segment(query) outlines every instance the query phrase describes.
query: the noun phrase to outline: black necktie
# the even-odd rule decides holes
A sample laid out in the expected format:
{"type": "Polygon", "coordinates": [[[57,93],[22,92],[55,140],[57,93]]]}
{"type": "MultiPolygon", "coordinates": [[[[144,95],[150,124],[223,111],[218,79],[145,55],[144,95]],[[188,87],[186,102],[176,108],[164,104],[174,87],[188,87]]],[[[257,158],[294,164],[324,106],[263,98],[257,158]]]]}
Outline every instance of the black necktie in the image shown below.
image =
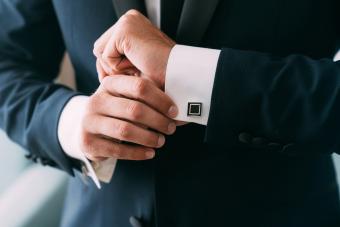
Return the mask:
{"type": "Polygon", "coordinates": [[[167,34],[170,37],[175,40],[176,40],[176,33],[181,14],[183,6],[184,0],[161,0],[160,5],[161,3],[161,14],[160,12],[161,18],[161,30],[167,34]]]}
{"type": "Polygon", "coordinates": [[[113,4],[117,15],[119,17],[123,15],[126,12],[131,9],[135,9],[141,12],[142,14],[147,15],[146,13],[146,9],[145,5],[144,0],[113,0],[113,4]]]}

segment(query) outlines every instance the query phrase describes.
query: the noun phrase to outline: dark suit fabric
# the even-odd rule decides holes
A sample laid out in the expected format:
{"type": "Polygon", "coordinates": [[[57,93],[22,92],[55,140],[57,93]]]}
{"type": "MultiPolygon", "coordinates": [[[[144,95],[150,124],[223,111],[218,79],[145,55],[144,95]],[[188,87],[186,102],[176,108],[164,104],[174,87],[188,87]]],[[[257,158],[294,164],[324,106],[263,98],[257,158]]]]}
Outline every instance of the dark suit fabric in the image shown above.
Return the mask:
{"type": "MultiPolygon", "coordinates": [[[[83,183],[78,174],[79,163],[67,157],[62,150],[57,138],[57,126],[60,113],[66,102],[76,94],[92,94],[99,85],[92,50],[94,41],[118,19],[111,0],[12,0],[0,1],[0,125],[7,133],[11,139],[27,149],[34,159],[61,169],[75,176],[70,181],[62,225],[66,227],[82,226],[101,227],[111,226],[128,227],[130,215],[138,218],[144,226],[171,227],[244,226],[265,227],[318,227],[339,226],[340,210],[336,178],[331,153],[339,152],[340,106],[339,94],[340,82],[340,63],[331,61],[339,41],[340,23],[339,13],[340,5],[336,0],[259,0],[220,0],[202,37],[194,42],[198,46],[222,49],[217,68],[208,125],[203,126],[191,124],[178,128],[175,135],[167,137],[166,145],[158,151],[155,159],[141,162],[119,161],[112,181],[99,190],[90,182],[88,186],[83,183]],[[62,54],[67,49],[75,69],[78,92],[52,83],[57,74],[62,54]]],[[[182,44],[193,44],[191,40],[186,41],[175,35],[176,28],[164,28],[172,38],[180,40],[182,44]]],[[[179,18],[167,19],[170,24],[175,25],[179,18]]]]}

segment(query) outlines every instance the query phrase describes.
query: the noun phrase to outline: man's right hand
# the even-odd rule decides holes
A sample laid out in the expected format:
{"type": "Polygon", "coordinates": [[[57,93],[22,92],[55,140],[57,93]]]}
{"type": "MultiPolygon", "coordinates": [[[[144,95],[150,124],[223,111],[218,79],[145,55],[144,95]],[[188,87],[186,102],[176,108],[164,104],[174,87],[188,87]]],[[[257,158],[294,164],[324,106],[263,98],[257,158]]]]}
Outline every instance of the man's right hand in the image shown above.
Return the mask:
{"type": "Polygon", "coordinates": [[[81,107],[77,106],[76,102],[71,99],[64,109],[60,119],[58,134],[60,142],[66,153],[73,152],[77,149],[84,153],[87,158],[94,161],[98,161],[112,157],[119,159],[136,160],[144,160],[153,158],[155,154],[155,149],[164,145],[165,139],[164,134],[170,135],[175,132],[176,126],[175,122],[171,118],[175,117],[177,113],[177,108],[170,98],[150,81],[136,77],[122,75],[120,76],[109,76],[104,79],[96,92],[81,103],[81,107]],[[72,114],[82,108],[81,116],[72,116],[72,114]]]}

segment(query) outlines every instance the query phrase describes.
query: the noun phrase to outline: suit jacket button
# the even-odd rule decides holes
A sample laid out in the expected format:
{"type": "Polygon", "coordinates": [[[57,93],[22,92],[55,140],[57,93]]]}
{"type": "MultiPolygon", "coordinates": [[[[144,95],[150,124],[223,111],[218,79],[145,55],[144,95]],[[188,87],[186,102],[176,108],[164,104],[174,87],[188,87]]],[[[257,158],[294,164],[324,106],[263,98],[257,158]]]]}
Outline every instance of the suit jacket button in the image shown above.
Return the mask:
{"type": "Polygon", "coordinates": [[[248,144],[252,142],[253,137],[249,134],[244,132],[243,132],[239,134],[239,140],[240,142],[248,144]]]}

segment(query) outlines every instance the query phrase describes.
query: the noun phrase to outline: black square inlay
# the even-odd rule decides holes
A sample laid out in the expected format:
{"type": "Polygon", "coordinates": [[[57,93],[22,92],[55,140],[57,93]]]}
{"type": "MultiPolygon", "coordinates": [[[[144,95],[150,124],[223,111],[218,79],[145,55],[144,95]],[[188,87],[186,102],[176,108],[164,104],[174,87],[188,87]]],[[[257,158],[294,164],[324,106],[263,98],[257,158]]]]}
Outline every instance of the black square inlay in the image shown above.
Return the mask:
{"type": "Polygon", "coordinates": [[[202,108],[202,103],[196,102],[189,102],[188,104],[188,108],[187,115],[190,116],[201,116],[202,108]]]}

